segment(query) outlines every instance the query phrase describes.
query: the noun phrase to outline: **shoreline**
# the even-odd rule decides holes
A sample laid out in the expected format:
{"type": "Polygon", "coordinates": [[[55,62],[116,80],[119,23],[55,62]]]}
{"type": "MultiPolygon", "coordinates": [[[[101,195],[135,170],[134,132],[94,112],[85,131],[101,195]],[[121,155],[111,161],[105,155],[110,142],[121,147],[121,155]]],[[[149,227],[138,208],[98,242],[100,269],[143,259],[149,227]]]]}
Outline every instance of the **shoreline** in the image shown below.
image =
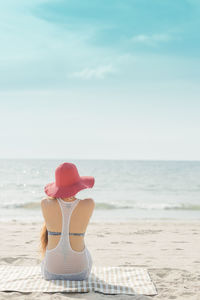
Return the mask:
{"type": "MultiPolygon", "coordinates": [[[[175,222],[179,222],[179,221],[184,223],[185,222],[191,222],[196,221],[194,222],[200,223],[200,218],[198,219],[181,219],[177,218],[175,219],[168,218],[170,219],[165,218],[157,219],[158,218],[152,219],[146,219],[148,218],[142,219],[138,218],[138,219],[129,220],[127,221],[125,220],[121,223],[128,223],[141,222],[145,221],[152,222],[152,223],[157,221],[159,222],[163,220],[166,221],[170,222],[168,223],[175,222]]],[[[20,223],[24,221],[22,220],[18,221],[20,220],[13,219],[12,221],[8,220],[7,223],[11,223],[13,222],[20,223]]],[[[41,221],[37,221],[31,220],[28,222],[38,224],[42,223],[41,221]]],[[[99,224],[99,222],[93,220],[89,222],[89,226],[91,224],[99,224]]],[[[0,220],[0,224],[2,223],[6,223],[4,221],[0,220]]],[[[113,222],[107,221],[103,222],[106,223],[111,223],[113,222]]],[[[116,222],[118,222],[117,219],[116,222]]]]}
{"type": "MultiPolygon", "coordinates": [[[[88,224],[123,224],[142,223],[148,223],[146,222],[153,223],[178,223],[195,223],[195,222],[200,224],[200,218],[195,219],[195,218],[188,219],[184,219],[178,218],[177,219],[173,218],[154,218],[156,219],[148,218],[150,219],[146,218],[136,218],[132,220],[130,219],[125,220],[121,219],[112,219],[108,221],[104,219],[100,220],[93,220],[88,224]]],[[[15,219],[9,220],[11,219],[7,219],[3,220],[0,220],[0,225],[3,224],[10,224],[14,223],[25,224],[30,224],[34,225],[39,224],[43,224],[44,220],[41,221],[37,220],[34,221],[34,220],[23,219],[19,220],[20,219],[15,219]]]]}
{"type": "MultiPolygon", "coordinates": [[[[157,300],[171,299],[192,300],[198,300],[200,297],[199,287],[200,273],[200,245],[199,241],[200,231],[200,220],[140,220],[135,221],[114,223],[110,222],[93,222],[89,223],[85,238],[85,242],[92,256],[93,263],[98,266],[123,266],[142,267],[146,268],[158,291],[158,295],[152,297],[157,300]]],[[[42,222],[35,222],[27,223],[14,221],[12,222],[0,222],[0,237],[2,241],[0,251],[0,264],[23,265],[33,265],[41,263],[38,253],[39,237],[42,222]]],[[[77,294],[69,294],[55,293],[57,299],[66,299],[66,296],[73,299],[77,298],[86,299],[90,299],[97,298],[101,300],[113,299],[113,296],[98,294],[99,293],[77,294]]],[[[0,299],[14,299],[19,295],[24,296],[17,292],[0,292],[0,299]]],[[[38,293],[31,293],[23,297],[27,299],[38,299],[38,293]]],[[[130,296],[123,295],[119,295],[117,299],[130,299],[130,296]]],[[[140,296],[140,300],[153,298],[150,296],[140,296]]],[[[49,299],[50,295],[41,293],[41,297],[49,299]]]]}

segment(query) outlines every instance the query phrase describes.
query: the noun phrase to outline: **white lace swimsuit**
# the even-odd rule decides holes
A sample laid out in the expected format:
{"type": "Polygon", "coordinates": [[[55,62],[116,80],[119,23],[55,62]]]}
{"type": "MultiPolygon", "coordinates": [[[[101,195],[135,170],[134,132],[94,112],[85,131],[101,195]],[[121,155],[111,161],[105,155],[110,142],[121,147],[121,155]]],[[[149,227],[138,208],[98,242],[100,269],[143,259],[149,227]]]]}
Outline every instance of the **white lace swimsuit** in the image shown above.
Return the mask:
{"type": "MultiPolygon", "coordinates": [[[[54,234],[62,234],[59,241],[55,248],[51,249],[46,249],[45,256],[41,264],[41,270],[43,277],[47,280],[57,279],[72,280],[83,280],[87,279],[91,271],[92,263],[92,259],[90,254],[86,246],[83,251],[79,252],[72,249],[70,244],[69,235],[69,230],[70,218],[72,213],[74,209],[81,199],[77,199],[72,202],[67,202],[61,199],[62,198],[57,198],[59,204],[61,209],[62,215],[62,233],[52,232],[47,233],[54,234]]],[[[76,233],[74,235],[82,235],[76,233]]]]}

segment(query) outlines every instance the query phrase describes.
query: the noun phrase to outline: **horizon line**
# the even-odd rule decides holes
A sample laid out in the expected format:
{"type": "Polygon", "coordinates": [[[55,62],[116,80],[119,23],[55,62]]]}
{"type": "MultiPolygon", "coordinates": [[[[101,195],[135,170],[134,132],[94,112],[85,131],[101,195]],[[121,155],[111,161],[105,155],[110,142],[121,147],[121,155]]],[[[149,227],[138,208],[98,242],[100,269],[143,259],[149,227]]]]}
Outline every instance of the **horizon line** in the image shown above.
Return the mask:
{"type": "Polygon", "coordinates": [[[120,159],[106,158],[41,158],[33,158],[29,157],[23,158],[4,158],[0,157],[0,160],[64,160],[62,161],[71,160],[99,160],[103,161],[107,160],[114,161],[155,161],[174,162],[172,161],[181,162],[200,162],[200,159],[127,159],[123,158],[125,159],[118,158],[120,159]]]}

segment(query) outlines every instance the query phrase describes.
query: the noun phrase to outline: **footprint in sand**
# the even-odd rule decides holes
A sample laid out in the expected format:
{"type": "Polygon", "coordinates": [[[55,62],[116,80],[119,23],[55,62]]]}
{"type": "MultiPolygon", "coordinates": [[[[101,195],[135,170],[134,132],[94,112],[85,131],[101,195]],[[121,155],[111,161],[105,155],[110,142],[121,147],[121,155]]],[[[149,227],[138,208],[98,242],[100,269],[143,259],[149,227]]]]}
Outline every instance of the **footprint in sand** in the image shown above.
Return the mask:
{"type": "Polygon", "coordinates": [[[172,243],[189,243],[186,241],[172,241],[172,243]]]}
{"type": "Polygon", "coordinates": [[[12,263],[17,260],[19,259],[16,257],[6,257],[1,260],[4,261],[8,263],[12,263]]]}
{"type": "Polygon", "coordinates": [[[132,244],[134,242],[128,241],[121,241],[122,244],[132,244]]]}

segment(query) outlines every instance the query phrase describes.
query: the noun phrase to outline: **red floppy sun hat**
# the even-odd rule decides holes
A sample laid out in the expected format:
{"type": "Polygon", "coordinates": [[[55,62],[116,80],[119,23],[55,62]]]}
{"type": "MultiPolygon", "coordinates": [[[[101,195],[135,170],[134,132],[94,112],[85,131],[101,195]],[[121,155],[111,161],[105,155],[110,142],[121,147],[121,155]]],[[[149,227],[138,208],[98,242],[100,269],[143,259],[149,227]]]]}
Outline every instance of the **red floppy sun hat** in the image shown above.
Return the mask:
{"type": "Polygon", "coordinates": [[[55,173],[55,182],[47,184],[44,189],[45,192],[48,196],[53,197],[58,197],[62,198],[74,196],[76,194],[81,190],[88,188],[92,188],[94,184],[95,180],[94,177],[90,176],[80,176],[78,172],[77,167],[72,163],[63,163],[56,168],[55,173]]]}

